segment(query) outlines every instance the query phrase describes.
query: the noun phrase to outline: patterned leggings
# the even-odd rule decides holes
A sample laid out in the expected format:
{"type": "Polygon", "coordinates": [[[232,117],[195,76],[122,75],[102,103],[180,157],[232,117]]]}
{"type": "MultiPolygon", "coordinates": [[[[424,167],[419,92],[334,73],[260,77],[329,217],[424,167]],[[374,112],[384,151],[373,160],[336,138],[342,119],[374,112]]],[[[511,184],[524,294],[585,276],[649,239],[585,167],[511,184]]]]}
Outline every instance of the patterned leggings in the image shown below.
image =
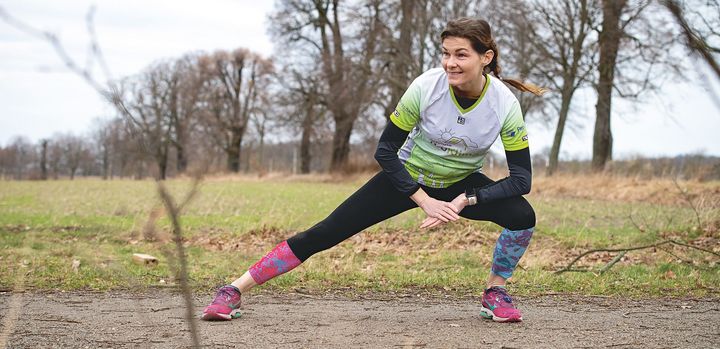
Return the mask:
{"type": "MultiPolygon", "coordinates": [[[[250,269],[251,275],[260,284],[295,267],[314,254],[332,247],[365,229],[373,225],[417,206],[412,200],[395,189],[386,174],[380,172],[371,179],[330,214],[327,218],[305,231],[297,234],[279,245],[250,269]]],[[[504,278],[509,278],[529,243],[536,221],[534,210],[524,197],[518,196],[465,207],[458,215],[468,219],[494,222],[504,228],[497,242],[494,254],[492,272],[504,278]]],[[[493,183],[491,179],[480,173],[474,173],[447,188],[431,188],[423,186],[423,190],[436,199],[450,201],[470,187],[480,187],[493,183]]]]}

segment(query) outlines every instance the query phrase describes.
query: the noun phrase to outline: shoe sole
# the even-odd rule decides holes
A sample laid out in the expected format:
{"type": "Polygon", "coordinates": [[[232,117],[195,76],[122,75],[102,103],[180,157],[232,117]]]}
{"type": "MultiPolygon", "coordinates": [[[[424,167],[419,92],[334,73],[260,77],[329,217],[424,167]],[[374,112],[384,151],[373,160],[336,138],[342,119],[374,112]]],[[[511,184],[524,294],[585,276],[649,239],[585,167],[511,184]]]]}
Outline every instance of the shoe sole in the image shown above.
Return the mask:
{"type": "Polygon", "coordinates": [[[522,316],[518,318],[503,318],[495,315],[492,310],[488,309],[484,307],[481,307],[480,316],[484,318],[485,319],[490,319],[496,322],[521,322],[522,320],[522,316]]]}
{"type": "Polygon", "coordinates": [[[202,313],[204,314],[201,317],[202,320],[211,321],[228,321],[234,319],[240,318],[241,314],[239,309],[236,309],[232,311],[231,310],[230,314],[225,314],[213,312],[202,313]]]}

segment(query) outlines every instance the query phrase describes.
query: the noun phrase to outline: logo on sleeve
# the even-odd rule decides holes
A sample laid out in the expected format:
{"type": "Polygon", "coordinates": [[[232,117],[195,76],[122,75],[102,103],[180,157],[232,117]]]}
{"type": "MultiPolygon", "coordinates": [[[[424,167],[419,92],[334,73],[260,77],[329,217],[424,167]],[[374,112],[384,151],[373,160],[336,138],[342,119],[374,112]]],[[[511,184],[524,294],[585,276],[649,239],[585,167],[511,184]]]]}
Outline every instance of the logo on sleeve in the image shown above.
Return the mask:
{"type": "MultiPolygon", "coordinates": [[[[523,126],[521,126],[514,130],[509,131],[505,134],[509,137],[514,137],[518,134],[522,133],[522,131],[526,128],[523,126]]],[[[524,140],[526,140],[526,136],[525,135],[524,140]]]]}

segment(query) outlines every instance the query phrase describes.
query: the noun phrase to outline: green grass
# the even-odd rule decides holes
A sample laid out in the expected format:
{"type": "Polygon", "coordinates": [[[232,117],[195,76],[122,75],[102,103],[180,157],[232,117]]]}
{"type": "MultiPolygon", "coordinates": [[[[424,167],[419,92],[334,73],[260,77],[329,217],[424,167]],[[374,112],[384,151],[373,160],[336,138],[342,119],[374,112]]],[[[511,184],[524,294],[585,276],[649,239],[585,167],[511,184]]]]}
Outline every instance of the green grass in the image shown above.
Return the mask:
{"type": "MultiPolygon", "coordinates": [[[[142,237],[152,211],[162,208],[153,182],[124,180],[104,181],[91,179],[71,181],[22,182],[2,182],[0,186],[0,289],[22,287],[40,290],[58,289],[75,290],[141,289],[175,284],[169,261],[175,251],[172,243],[144,241],[142,237]],[[132,253],[145,253],[159,257],[161,265],[151,268],[132,263],[132,253]],[[80,267],[73,270],[72,263],[80,260],[80,267]]],[[[669,236],[688,241],[703,235],[717,239],[718,232],[698,229],[692,208],[681,206],[666,206],[634,202],[589,200],[575,198],[529,195],[538,217],[536,236],[522,265],[513,278],[514,292],[523,296],[557,292],[592,295],[629,295],[635,297],[690,296],[717,296],[720,274],[715,256],[677,248],[663,252],[632,252],[627,255],[638,258],[616,265],[607,273],[567,273],[556,276],[553,272],[579,252],[592,248],[629,246],[651,243],[669,236]],[[696,266],[677,262],[678,258],[696,261],[696,266]]],[[[456,223],[434,231],[421,231],[415,227],[422,221],[422,211],[413,210],[375,226],[361,236],[315,256],[294,271],[269,282],[265,289],[350,290],[354,292],[433,292],[459,295],[480,294],[490,265],[493,246],[499,228],[489,222],[456,223]]],[[[335,183],[241,180],[204,182],[181,218],[187,249],[192,284],[197,289],[209,289],[236,278],[276,243],[312,225],[323,218],[363,183],[335,183]]],[[[175,197],[182,197],[190,188],[190,181],[177,180],[167,183],[175,197]]],[[[169,231],[169,221],[163,215],[154,225],[159,232],[169,231]]],[[[590,261],[582,265],[598,269],[608,260],[590,261]]],[[[712,208],[703,217],[720,217],[720,210],[712,208]]]]}

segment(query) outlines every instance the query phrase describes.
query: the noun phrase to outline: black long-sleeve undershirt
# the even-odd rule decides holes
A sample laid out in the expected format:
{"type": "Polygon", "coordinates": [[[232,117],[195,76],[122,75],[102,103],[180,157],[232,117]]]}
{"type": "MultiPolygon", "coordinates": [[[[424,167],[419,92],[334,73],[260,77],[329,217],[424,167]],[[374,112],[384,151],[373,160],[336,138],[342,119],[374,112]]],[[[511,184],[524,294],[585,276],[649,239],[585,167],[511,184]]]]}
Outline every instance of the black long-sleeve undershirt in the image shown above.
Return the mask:
{"type": "MultiPolygon", "coordinates": [[[[478,198],[478,202],[488,202],[504,198],[523,195],[530,192],[532,172],[529,148],[515,151],[506,151],[507,162],[510,176],[480,188],[472,188],[478,198]]],[[[394,187],[404,194],[409,196],[415,193],[420,187],[418,183],[414,181],[400,160],[397,154],[410,133],[399,128],[393,122],[389,121],[379,141],[375,157],[382,169],[389,177],[394,187]]]]}
{"type": "Polygon", "coordinates": [[[377,149],[374,156],[377,161],[383,170],[389,177],[394,187],[407,196],[414,194],[420,187],[418,183],[412,178],[397,155],[399,150],[407,139],[409,132],[401,129],[390,120],[379,140],[377,149]]]}

